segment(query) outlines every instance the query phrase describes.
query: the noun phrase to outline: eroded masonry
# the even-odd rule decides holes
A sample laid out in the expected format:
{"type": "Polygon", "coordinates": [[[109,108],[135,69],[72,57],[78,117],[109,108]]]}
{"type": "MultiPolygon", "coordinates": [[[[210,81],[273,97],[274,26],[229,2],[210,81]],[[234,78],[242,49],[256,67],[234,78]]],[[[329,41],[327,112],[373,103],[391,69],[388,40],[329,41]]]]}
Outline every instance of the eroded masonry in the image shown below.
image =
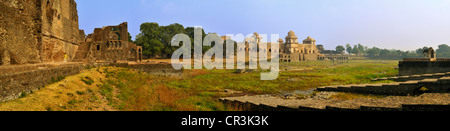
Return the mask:
{"type": "Polygon", "coordinates": [[[142,47],[135,44],[129,41],[128,34],[127,24],[126,22],[116,26],[109,26],[101,28],[96,28],[93,34],[89,34],[87,37],[83,38],[81,42],[77,52],[73,60],[73,61],[78,62],[104,62],[125,63],[129,61],[133,61],[137,62],[142,61],[142,47]]]}
{"type": "Polygon", "coordinates": [[[109,26],[95,29],[94,33],[87,36],[86,37],[83,30],[79,30],[77,6],[74,0],[0,0],[0,65],[13,65],[58,62],[69,62],[73,61],[82,62],[100,62],[98,61],[111,62],[136,61],[142,60],[142,48],[128,41],[128,36],[127,23],[123,23],[117,26],[109,26]]]}
{"type": "MultiPolygon", "coordinates": [[[[278,42],[279,50],[272,50],[271,45],[277,43],[267,42],[262,42],[263,37],[259,35],[256,31],[253,35],[254,39],[252,38],[245,38],[245,46],[238,47],[238,51],[245,51],[248,57],[248,52],[261,52],[268,53],[268,57],[270,57],[272,52],[279,53],[280,62],[293,62],[312,61],[335,60],[349,60],[349,56],[342,54],[322,54],[318,47],[324,45],[317,45],[315,40],[309,36],[302,42],[304,43],[299,43],[298,38],[294,31],[290,31],[286,37],[284,42],[283,39],[279,39],[278,42]],[[257,44],[255,47],[252,48],[251,49],[249,43],[253,42],[257,44]],[[259,45],[263,43],[267,45],[265,50],[259,45]]],[[[229,36],[221,36],[222,40],[231,39],[229,36]]]]}
{"type": "Polygon", "coordinates": [[[74,57],[79,44],[82,39],[78,24],[78,17],[76,4],[74,0],[0,0],[0,64],[3,65],[52,62],[63,62],[65,59],[65,53],[69,59],[74,57]]]}
{"type": "Polygon", "coordinates": [[[47,84],[57,79],[76,74],[89,67],[104,66],[110,65],[135,69],[154,74],[171,75],[178,75],[179,72],[174,70],[170,64],[152,64],[142,62],[142,47],[138,46],[130,41],[128,37],[128,28],[126,22],[116,26],[108,26],[100,28],[96,28],[93,33],[86,36],[83,30],[79,29],[77,6],[75,0],[0,0],[0,102],[19,98],[22,94],[30,93],[43,87],[47,84]]]}

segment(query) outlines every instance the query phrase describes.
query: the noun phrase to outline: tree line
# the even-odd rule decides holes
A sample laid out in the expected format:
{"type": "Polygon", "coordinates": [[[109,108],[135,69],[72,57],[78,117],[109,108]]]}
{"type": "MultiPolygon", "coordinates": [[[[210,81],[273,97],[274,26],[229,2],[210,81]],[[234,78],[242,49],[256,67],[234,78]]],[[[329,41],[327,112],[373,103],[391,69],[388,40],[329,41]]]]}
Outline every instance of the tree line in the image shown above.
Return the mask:
{"type": "MultiPolygon", "coordinates": [[[[175,51],[180,47],[171,46],[171,41],[174,36],[181,33],[188,35],[191,39],[191,52],[194,52],[194,32],[196,27],[186,27],[186,28],[182,25],[177,23],[171,24],[167,26],[161,26],[157,23],[151,22],[153,23],[144,23],[140,25],[140,29],[141,33],[136,36],[134,43],[143,48],[143,55],[148,58],[170,58],[174,51],[175,51]]],[[[212,46],[202,46],[202,52],[204,53],[213,47],[215,44],[213,41],[212,46]]],[[[207,36],[204,29],[202,29],[202,40],[207,36]]],[[[237,43],[235,41],[231,41],[235,43],[235,51],[237,47],[237,43]]],[[[224,46],[224,50],[226,49],[224,46]]]]}
{"type": "MultiPolygon", "coordinates": [[[[367,56],[373,58],[388,59],[392,59],[413,58],[419,58],[423,57],[423,51],[429,48],[425,46],[425,47],[410,51],[404,51],[396,49],[383,49],[376,47],[374,47],[370,48],[361,44],[359,44],[351,46],[351,45],[347,43],[345,47],[341,45],[337,46],[336,48],[336,52],[341,53],[341,54],[346,53],[354,55],[367,56]]],[[[438,49],[435,49],[438,58],[450,58],[450,47],[446,44],[440,44],[438,49]]]]}

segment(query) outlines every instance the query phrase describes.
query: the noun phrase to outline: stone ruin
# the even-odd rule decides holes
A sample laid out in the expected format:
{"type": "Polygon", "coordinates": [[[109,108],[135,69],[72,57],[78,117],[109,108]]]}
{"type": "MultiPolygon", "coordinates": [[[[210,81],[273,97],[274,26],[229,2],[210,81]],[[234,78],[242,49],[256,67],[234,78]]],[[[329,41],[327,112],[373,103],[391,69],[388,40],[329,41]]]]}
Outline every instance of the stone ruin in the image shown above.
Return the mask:
{"type": "Polygon", "coordinates": [[[438,58],[436,57],[436,53],[433,48],[428,48],[430,49],[424,50],[423,54],[424,58],[406,58],[399,62],[399,74],[400,76],[419,75],[424,74],[443,73],[450,72],[450,59],[448,58],[438,58]]]}
{"type": "Polygon", "coordinates": [[[174,70],[170,64],[151,64],[142,62],[142,47],[130,42],[128,36],[128,28],[126,22],[116,26],[109,26],[101,28],[96,28],[92,34],[86,36],[83,30],[79,29],[77,6],[75,0],[0,0],[0,102],[17,99],[23,94],[29,93],[42,88],[53,80],[67,76],[74,75],[87,68],[103,66],[115,66],[129,68],[157,75],[181,75],[180,71],[174,70]]]}
{"type": "Polygon", "coordinates": [[[430,59],[430,61],[436,61],[436,54],[435,50],[431,47],[423,51],[423,56],[426,58],[430,59]]]}
{"type": "Polygon", "coordinates": [[[127,23],[123,23],[118,26],[111,26],[95,29],[94,33],[86,37],[83,30],[79,30],[77,7],[75,0],[0,0],[0,65],[17,65],[43,63],[76,62],[110,62],[133,61],[138,61],[142,60],[142,48],[128,41],[128,36],[127,23]]]}
{"type": "Polygon", "coordinates": [[[74,0],[0,0],[0,64],[3,65],[19,64],[38,63],[59,62],[63,62],[66,54],[69,59],[75,56],[79,43],[81,40],[78,22],[77,6],[74,0]]]}
{"type": "Polygon", "coordinates": [[[130,42],[128,36],[127,24],[126,22],[116,26],[109,26],[101,28],[96,28],[93,34],[90,34],[81,42],[75,57],[73,61],[76,62],[102,62],[125,63],[129,61],[133,61],[138,62],[142,61],[142,47],[130,42]]]}

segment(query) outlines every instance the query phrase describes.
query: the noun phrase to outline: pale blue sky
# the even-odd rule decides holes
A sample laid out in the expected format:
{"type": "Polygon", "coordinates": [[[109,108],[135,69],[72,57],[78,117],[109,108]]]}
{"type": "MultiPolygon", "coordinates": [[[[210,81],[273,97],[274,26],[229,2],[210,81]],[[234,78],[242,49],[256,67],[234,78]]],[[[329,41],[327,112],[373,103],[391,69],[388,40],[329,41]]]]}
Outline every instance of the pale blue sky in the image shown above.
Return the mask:
{"type": "Polygon", "coordinates": [[[436,48],[440,44],[450,44],[450,0],[76,0],[78,5],[80,28],[90,34],[96,28],[108,25],[117,25],[123,22],[128,22],[129,30],[134,39],[139,32],[139,25],[144,22],[156,22],[162,25],[168,25],[174,23],[179,23],[185,26],[202,26],[206,32],[214,32],[222,35],[239,33],[248,34],[255,32],[262,34],[279,34],[283,39],[291,29],[303,40],[308,36],[318,39],[318,44],[323,44],[326,49],[334,49],[337,45],[354,44],[360,43],[369,47],[376,46],[381,48],[411,50],[426,46],[432,46],[436,48]]]}

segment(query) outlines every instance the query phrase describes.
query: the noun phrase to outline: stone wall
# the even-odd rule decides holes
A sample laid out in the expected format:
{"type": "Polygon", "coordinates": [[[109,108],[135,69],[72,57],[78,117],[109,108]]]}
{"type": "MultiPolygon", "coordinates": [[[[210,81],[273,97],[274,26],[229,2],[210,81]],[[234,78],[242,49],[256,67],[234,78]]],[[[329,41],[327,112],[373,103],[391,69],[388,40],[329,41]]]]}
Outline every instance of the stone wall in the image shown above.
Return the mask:
{"type": "Polygon", "coordinates": [[[90,66],[95,66],[92,64],[83,64],[77,63],[79,64],[59,65],[50,65],[44,64],[21,66],[9,66],[1,67],[0,70],[4,75],[0,75],[0,101],[4,101],[17,99],[23,93],[29,93],[38,90],[42,88],[48,84],[53,80],[63,77],[74,75],[79,73],[83,70],[90,66]]]}
{"type": "Polygon", "coordinates": [[[44,87],[52,81],[62,77],[64,77],[78,74],[79,73],[86,68],[104,66],[114,66],[118,67],[129,68],[155,75],[174,76],[182,76],[182,70],[174,70],[171,64],[139,64],[117,63],[93,63],[89,64],[83,63],[71,63],[69,64],[43,64],[25,65],[3,66],[0,67],[0,102],[11,100],[19,98],[22,93],[29,93],[40,89],[44,87]]]}
{"type": "Polygon", "coordinates": [[[149,74],[157,75],[170,76],[180,76],[184,73],[183,72],[182,70],[175,70],[171,64],[144,64],[146,63],[141,64],[135,63],[137,64],[119,63],[114,63],[109,65],[113,66],[127,68],[128,68],[140,71],[145,72],[149,74]]]}
{"type": "Polygon", "coordinates": [[[40,26],[39,16],[40,8],[39,10],[40,2],[36,1],[27,0],[0,0],[0,65],[19,64],[32,63],[36,63],[40,62],[39,41],[38,37],[40,32],[40,26]]]}
{"type": "Polygon", "coordinates": [[[75,0],[0,0],[0,65],[2,65],[36,63],[51,62],[63,62],[65,54],[67,54],[69,60],[74,57],[79,43],[81,39],[78,22],[78,17],[75,0]]]}
{"type": "Polygon", "coordinates": [[[253,103],[244,101],[232,100],[224,99],[220,99],[221,102],[235,108],[244,110],[245,111],[446,111],[450,110],[450,105],[420,105],[422,104],[410,105],[404,104],[400,107],[394,108],[396,107],[374,107],[362,106],[356,109],[352,108],[353,109],[347,108],[343,108],[328,106],[322,109],[307,107],[300,106],[298,107],[290,107],[278,105],[279,106],[273,106],[257,103],[253,103]]]}
{"type": "Polygon", "coordinates": [[[399,64],[399,75],[402,76],[415,75],[424,74],[441,73],[450,72],[450,61],[446,60],[439,60],[439,59],[436,61],[400,61],[399,64]]]}
{"type": "Polygon", "coordinates": [[[98,28],[94,29],[94,33],[87,36],[83,42],[80,42],[80,45],[74,59],[71,61],[80,62],[123,62],[132,61],[137,62],[142,61],[142,47],[135,44],[129,41],[128,34],[128,26],[127,21],[121,24],[116,26],[107,26],[102,28],[98,28]]]}

